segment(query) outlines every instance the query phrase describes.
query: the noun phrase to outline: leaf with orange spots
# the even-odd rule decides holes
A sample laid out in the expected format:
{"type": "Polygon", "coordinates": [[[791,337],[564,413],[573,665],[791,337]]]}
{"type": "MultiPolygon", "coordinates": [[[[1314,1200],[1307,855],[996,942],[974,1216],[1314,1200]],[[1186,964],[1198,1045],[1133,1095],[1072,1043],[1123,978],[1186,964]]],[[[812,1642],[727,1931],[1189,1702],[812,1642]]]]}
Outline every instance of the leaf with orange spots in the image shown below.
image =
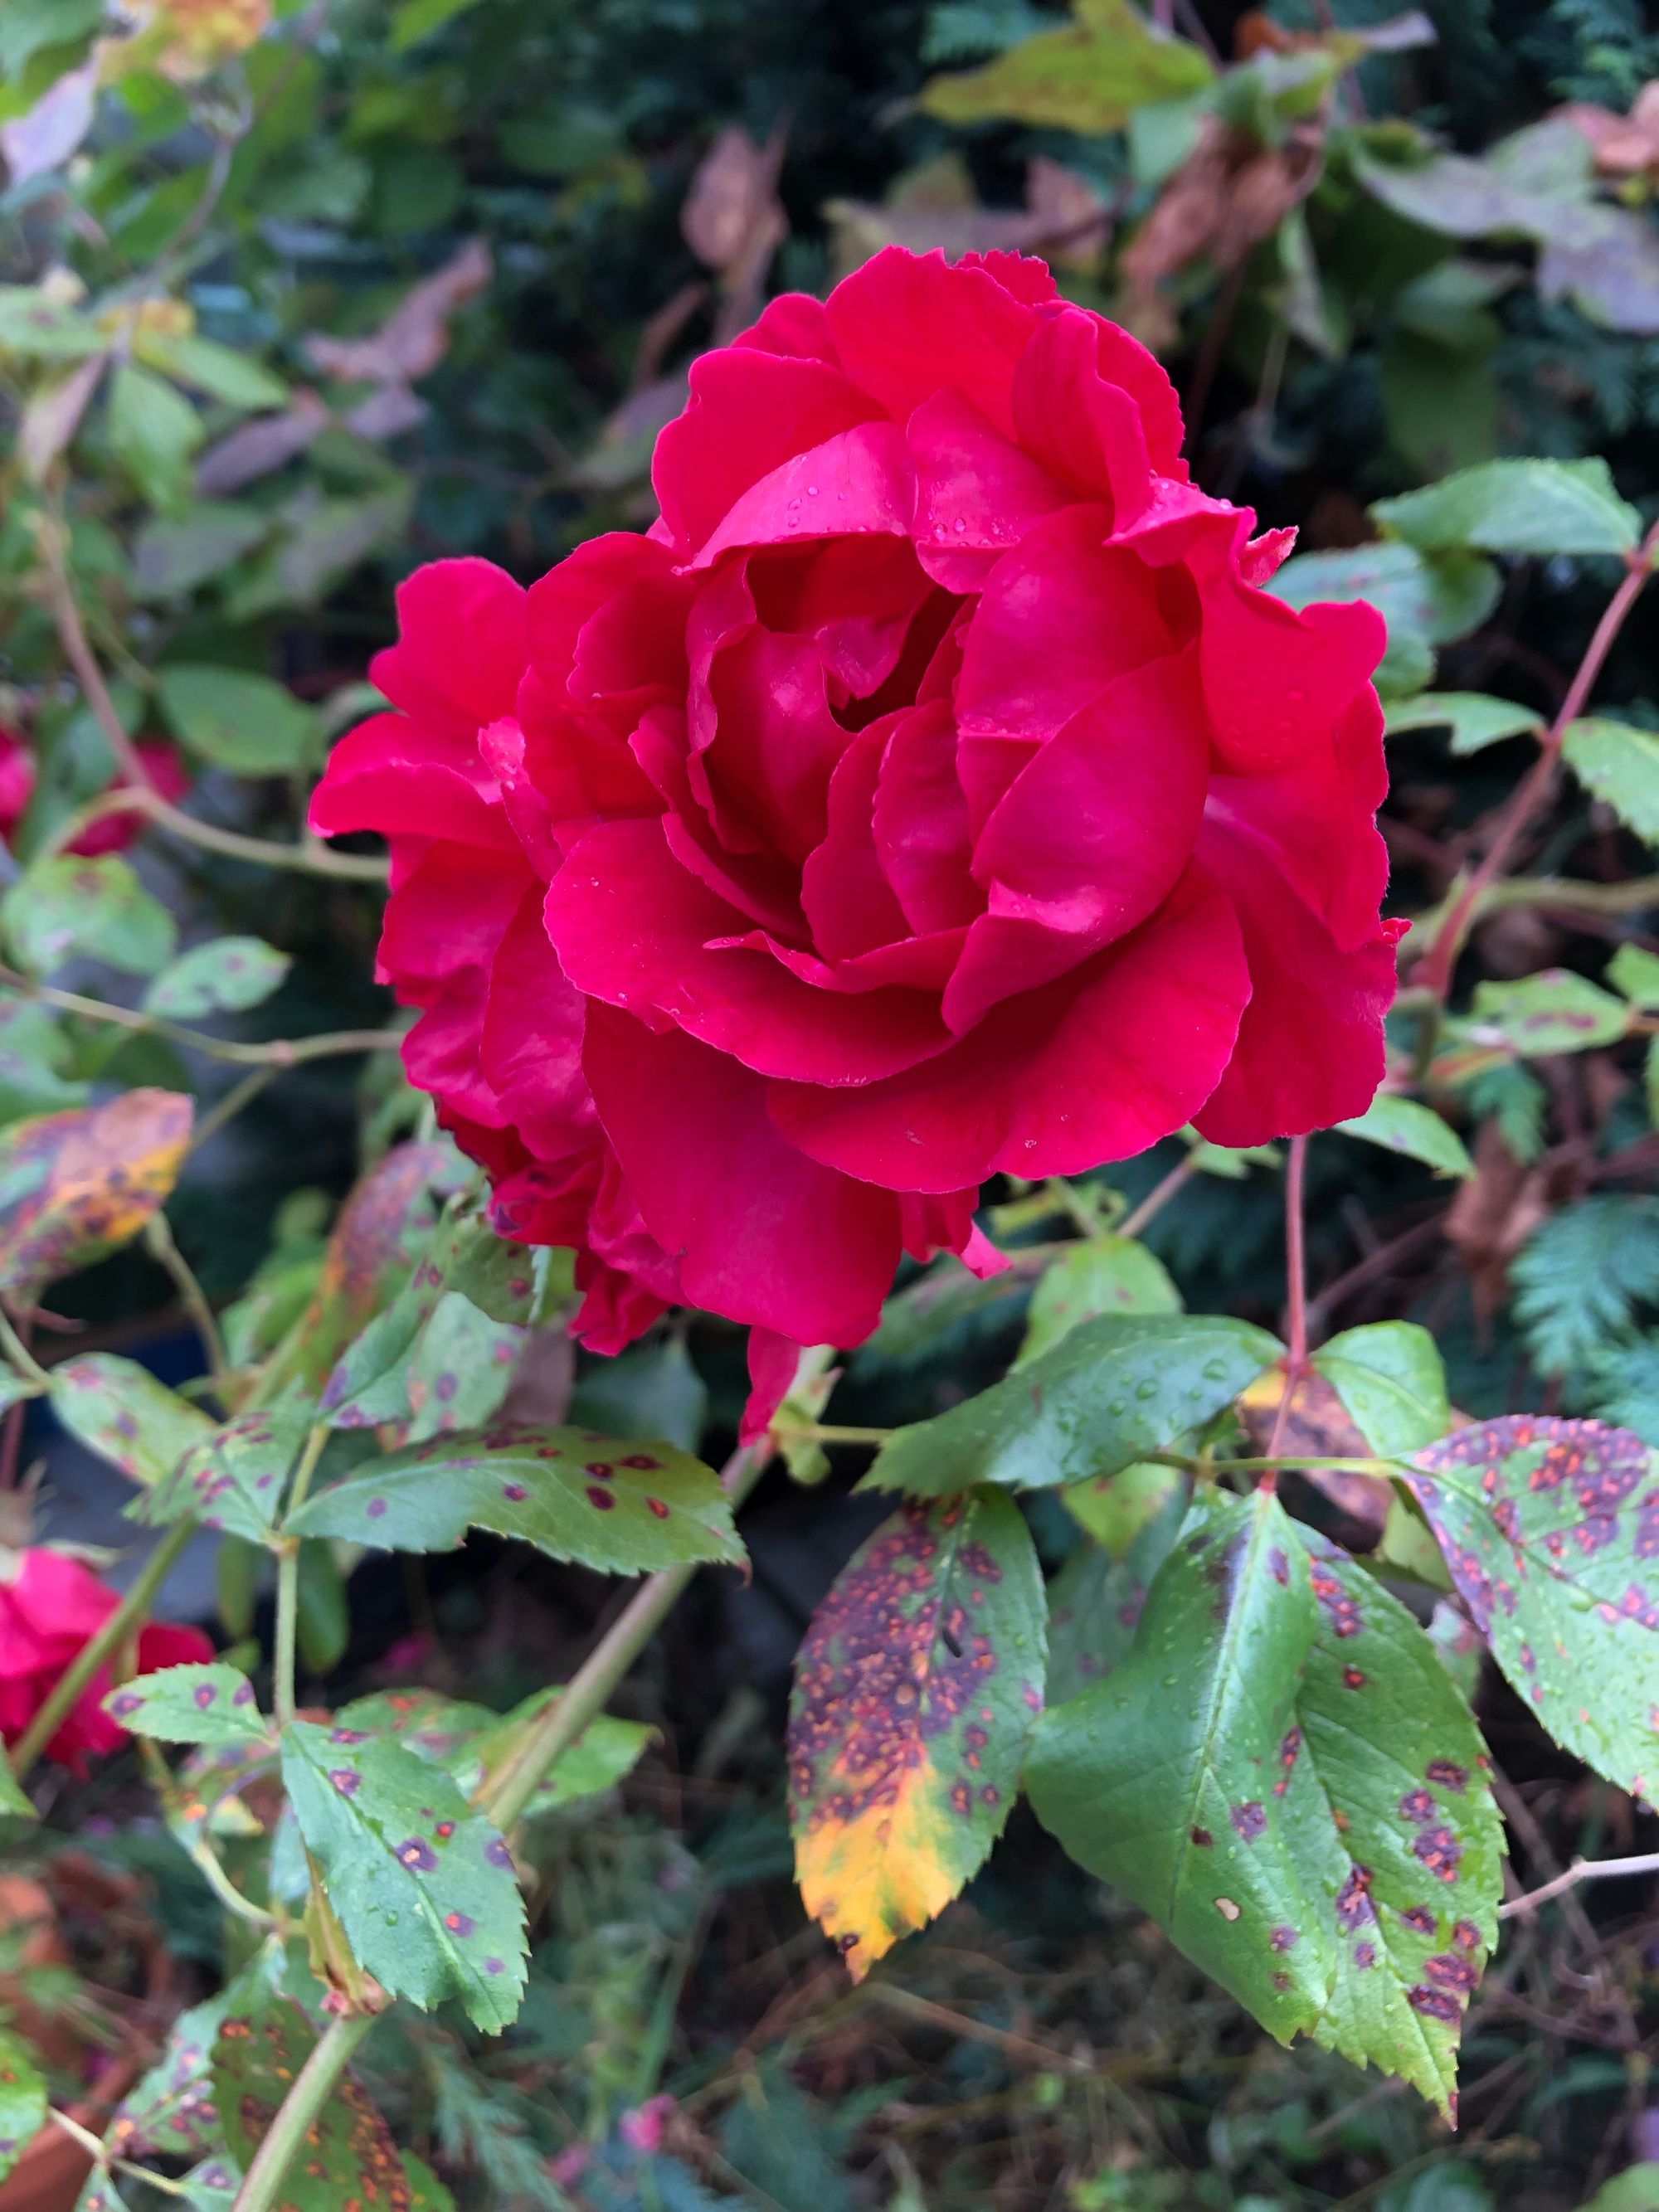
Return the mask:
{"type": "Polygon", "coordinates": [[[1041,1701],[1046,1654],[1042,1580],[1029,1530],[1013,1501],[991,1490],[928,1505],[908,1504],[883,1525],[843,1569],[814,1617],[798,1656],[788,1731],[791,1814],[798,1881],[806,1908],[840,1946],[855,1980],[900,1939],[933,1919],[975,1873],[1006,1821],[1041,1701]]]}
{"type": "Polygon", "coordinates": [[[367,1463],[332,1486],[313,1494],[286,1525],[292,1534],[340,1538],[388,1549],[428,1552],[455,1548],[472,1527],[528,1541],[555,1558],[577,1560],[605,1572],[638,1573],[691,1560],[740,1564],[744,1557],[719,1478],[702,1462],[664,1443],[610,1439],[581,1429],[517,1427],[476,1436],[445,1436],[367,1463]]]}
{"type": "Polygon", "coordinates": [[[28,1299],[50,1283],[106,1255],[138,1234],[171,1193],[189,1142],[194,1107],[189,1097],[154,1089],[137,1089],[98,1107],[71,1109],[15,1123],[0,1133],[0,1290],[28,1299]]]}
{"type": "MultiPolygon", "coordinates": [[[[292,2084],[318,2042],[318,2033],[297,2005],[244,1977],[236,1988],[240,2001],[227,2010],[213,2049],[213,2097],[230,2153],[246,2171],[292,2084]]],[[[354,2075],[347,2074],[324,2104],[283,2181],[280,2202],[294,2212],[339,2212],[354,2203],[369,2212],[411,2212],[411,2189],[387,2124],[354,2075]]]]}
{"type": "Polygon", "coordinates": [[[1633,1433],[1595,1422],[1521,1414],[1461,1429],[1404,1462],[1401,1474],[1437,1541],[1468,1616],[1487,1643],[1511,1685],[1557,1740],[1632,1796],[1659,1800],[1659,1473],[1650,1449],[1633,1433]]]}
{"type": "Polygon", "coordinates": [[[305,1845],[320,1870],[326,1896],[359,1964],[389,1991],[426,2008],[458,1997],[476,2025],[491,2033],[507,2026],[518,2012],[526,1978],[525,1912],[510,1853],[501,1836],[441,1768],[395,1741],[343,1725],[293,1722],[283,1730],[283,1775],[305,1845]]]}

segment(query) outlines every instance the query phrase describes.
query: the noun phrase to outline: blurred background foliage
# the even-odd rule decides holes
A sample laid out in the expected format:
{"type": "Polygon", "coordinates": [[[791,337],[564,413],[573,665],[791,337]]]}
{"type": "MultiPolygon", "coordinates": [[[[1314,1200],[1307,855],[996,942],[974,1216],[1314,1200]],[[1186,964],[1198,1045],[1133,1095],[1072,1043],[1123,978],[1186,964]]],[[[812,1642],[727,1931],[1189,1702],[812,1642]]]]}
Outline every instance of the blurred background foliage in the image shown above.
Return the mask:
{"type": "MultiPolygon", "coordinates": [[[[392,634],[392,589],[421,559],[477,551],[529,580],[595,532],[648,521],[650,441],[682,403],[686,362],[789,286],[819,291],[880,244],[1045,252],[1069,295],[1127,321],[1164,358],[1182,393],[1199,481],[1301,532],[1303,595],[1370,590],[1390,617],[1392,910],[1434,911],[1528,761],[1528,727],[1555,712],[1617,571],[1595,558],[1480,560],[1377,532],[1373,504],[1498,454],[1604,459],[1645,525],[1659,514],[1659,36],[1638,0],[1280,0],[1269,9],[1082,0],[1072,15],[1016,0],[3,0],[0,7],[0,789],[13,877],[64,842],[115,766],[64,658],[61,591],[76,602],[119,717],[203,820],[230,834],[291,839],[327,743],[368,706],[368,657],[392,634]],[[1508,721],[1412,707],[1429,686],[1513,702],[1508,721]]],[[[869,1522],[840,1454],[825,1492],[769,1491],[753,1515],[754,1586],[699,1595],[634,1691],[663,1738],[623,1796],[568,1821],[529,2009],[511,2038],[481,2051],[428,2021],[375,2045],[376,2093],[474,2205],[835,2212],[1379,2206],[1385,2212],[1569,2211],[1659,2143],[1647,2077],[1659,2026],[1659,1913],[1613,1882],[1571,1928],[1522,1926],[1471,2015],[1459,2146],[1407,2097],[1316,2052],[1279,2053],[1146,1926],[1085,1884],[1021,1814],[990,1869],[891,1973],[850,1992],[792,1898],[775,1747],[787,1666],[810,1609],[869,1522]]],[[[1606,1050],[1528,1048],[1491,1000],[1425,1073],[1468,1158],[1322,1139],[1310,1171],[1312,1277],[1321,1319],[1426,1321],[1468,1413],[1536,1404],[1612,1413],[1659,1445],[1659,1139],[1634,1038],[1659,1007],[1651,972],[1627,965],[1606,1050]]],[[[282,1071],[195,1158],[170,1215],[196,1274],[250,1335],[309,1295],[330,1212],[362,1163],[426,1121],[386,1057],[282,1071]]],[[[370,1565],[314,1638],[313,1668],[339,1696],[422,1669],[496,1704],[543,1680],[589,1633],[600,1586],[477,1547],[421,1581],[370,1565]]],[[[245,1042],[381,1023],[373,890],[157,833],[137,845],[136,888],[191,945],[252,932],[282,957],[260,999],[212,999],[245,1042]]],[[[1521,900],[1484,915],[1458,992],[1658,951],[1645,872],[1659,801],[1584,779],[1564,789],[1523,866],[1600,887],[1590,901],[1521,900]]],[[[1095,1188],[1102,1219],[1163,1196],[1144,1233],[1189,1302],[1271,1318],[1283,1288],[1274,1164],[1171,1145],[1095,1188]]],[[[981,1289],[949,1267],[902,1289],[836,1403],[846,1423],[918,1419],[991,1378],[1019,1341],[1033,1269],[981,1289]]],[[[111,1028],[15,995],[0,1002],[0,1114],[10,1119],[138,1081],[196,1090],[210,1111],[242,1078],[146,1024],[111,1028]]],[[[739,1364],[731,1336],[696,1320],[575,1384],[587,1418],[685,1436],[730,1425],[739,1364]]],[[[1631,1802],[1544,1749],[1527,1716],[1492,1681],[1480,1695],[1536,1869],[1649,1833],[1631,1802]]],[[[178,1374],[178,1304],[166,1267],[135,1249],[65,1286],[63,1313],[178,1374]]],[[[63,923],[104,996],[137,1002],[151,907],[112,874],[110,909],[63,923]]],[[[1642,620],[1626,628],[1606,678],[1626,725],[1659,732],[1659,658],[1642,620]]],[[[186,1959],[189,1873],[141,1822],[105,1841],[155,1885],[186,1959]]],[[[1043,1233],[1014,1191],[1000,1194],[1006,1242],[1043,1233]]]]}

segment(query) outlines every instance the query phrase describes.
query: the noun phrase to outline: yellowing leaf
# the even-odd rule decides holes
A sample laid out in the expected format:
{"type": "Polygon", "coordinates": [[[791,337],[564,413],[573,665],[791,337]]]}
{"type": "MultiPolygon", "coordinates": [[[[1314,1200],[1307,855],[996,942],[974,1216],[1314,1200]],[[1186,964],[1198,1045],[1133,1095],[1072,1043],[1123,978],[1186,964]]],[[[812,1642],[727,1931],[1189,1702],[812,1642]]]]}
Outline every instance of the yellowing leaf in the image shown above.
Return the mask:
{"type": "Polygon", "coordinates": [[[927,112],[946,122],[964,123],[999,117],[1092,134],[1120,130],[1137,108],[1199,91],[1211,82],[1214,70],[1196,45],[1158,33],[1125,0],[1078,0],[1070,24],[1032,36],[981,68],[933,78],[922,89],[919,104],[927,112]]]}
{"type": "Polygon", "coordinates": [[[1042,1700],[1047,1644],[1041,1576],[1029,1531],[1012,1499],[982,1489],[929,1507],[907,1505],[881,1527],[847,1565],[815,1615],[799,1656],[789,1726],[791,1802],[798,1881],[805,1907],[837,1943],[855,1980],[901,1938],[936,1917],[979,1867],[1006,1820],[1042,1700]]]}
{"type": "Polygon", "coordinates": [[[193,1102],[186,1096],[147,1088],[131,1091],[101,1107],[73,1109],[17,1122],[0,1135],[0,1290],[31,1296],[48,1283],[107,1254],[138,1234],[171,1192],[185,1154],[192,1125],[193,1102]]]}

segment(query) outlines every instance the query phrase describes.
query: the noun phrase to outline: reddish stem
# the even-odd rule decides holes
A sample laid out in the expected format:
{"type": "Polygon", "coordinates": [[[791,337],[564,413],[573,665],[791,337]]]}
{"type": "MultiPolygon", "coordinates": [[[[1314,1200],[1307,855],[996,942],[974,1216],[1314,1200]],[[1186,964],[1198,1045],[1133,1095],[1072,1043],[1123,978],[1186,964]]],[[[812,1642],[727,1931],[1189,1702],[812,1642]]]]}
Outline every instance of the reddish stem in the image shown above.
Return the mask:
{"type": "Polygon", "coordinates": [[[1414,981],[1429,993],[1437,1008],[1443,1006],[1449,992],[1455,966],[1468,928],[1480,903],[1553,785],[1563,738],[1568,726],[1579,717],[1609,652],[1651,574],[1659,539],[1659,523],[1626,559],[1626,573],[1602,614],[1553,720],[1540,735],[1539,757],[1516,787],[1490,845],[1423,955],[1414,981]]]}
{"type": "MultiPolygon", "coordinates": [[[[1266,1456],[1271,1461],[1278,1459],[1293,1398],[1308,1365],[1308,1308],[1306,1289],[1304,1214],[1305,1167],[1309,1139],[1305,1133],[1291,1139],[1285,1181],[1285,1236],[1287,1290],[1286,1320],[1287,1348],[1283,1392],[1278,1407],[1266,1456]]],[[[1264,1480],[1271,1483],[1273,1479],[1270,1473],[1264,1480]]]]}

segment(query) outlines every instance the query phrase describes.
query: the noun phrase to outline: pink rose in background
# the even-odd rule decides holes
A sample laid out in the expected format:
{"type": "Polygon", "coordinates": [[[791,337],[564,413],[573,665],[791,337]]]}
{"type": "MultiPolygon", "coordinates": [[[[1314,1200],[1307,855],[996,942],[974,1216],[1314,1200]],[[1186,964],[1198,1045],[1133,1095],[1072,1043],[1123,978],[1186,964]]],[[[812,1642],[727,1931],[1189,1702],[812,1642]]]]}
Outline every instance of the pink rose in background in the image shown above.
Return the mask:
{"type": "MultiPolygon", "coordinates": [[[[82,1563],[43,1547],[0,1557],[0,1737],[9,1747],[21,1736],[67,1668],[118,1605],[118,1595],[82,1563]]],[[[125,1732],[100,1709],[112,1685],[106,1667],[94,1676],[46,1747],[46,1756],[82,1774],[89,1755],[105,1755],[126,1741],[125,1732]]],[[[194,1628],[151,1623],[143,1626],[137,1641],[137,1672],[148,1672],[177,1664],[210,1661],[215,1654],[207,1636],[194,1628]]]]}
{"type": "Polygon", "coordinates": [[[1373,668],[1385,631],[1368,606],[1288,607],[1261,590],[1290,542],[1188,483],[1176,399],[1157,362],[1121,329],[1059,299],[1042,264],[1001,254],[946,263],[887,249],[820,301],[791,295],[692,372],[689,405],[658,441],[656,525],[586,544],[527,594],[482,562],[434,563],[399,592],[400,642],[374,671],[394,707],[342,740],[313,805],[317,830],[380,829],[394,854],[380,973],[424,1013],[409,1041],[409,1070],[492,1177],[502,1231],[582,1250],[588,1340],[612,1349],[678,1298],[750,1324],[769,1385],[803,1342],[855,1343],[873,1328],[900,1255],[951,1249],[982,1271],[999,1264],[971,1220],[987,1177],[1078,1172],[1138,1152],[1192,1121],[1214,1141],[1242,1146],[1359,1114],[1379,1083],[1397,927],[1378,919],[1387,860],[1374,816],[1386,786],[1373,668]]]}
{"type": "MultiPolygon", "coordinates": [[[[27,738],[20,732],[0,723],[0,839],[9,847],[33,793],[37,777],[35,757],[27,738]]],[[[145,818],[139,811],[115,812],[92,823],[64,849],[78,856],[89,858],[126,850],[143,831],[145,818]]],[[[155,788],[167,799],[176,801],[190,788],[190,780],[175,747],[164,739],[140,739],[135,748],[155,788]]],[[[117,776],[107,788],[121,787],[125,780],[117,776]]]]}

